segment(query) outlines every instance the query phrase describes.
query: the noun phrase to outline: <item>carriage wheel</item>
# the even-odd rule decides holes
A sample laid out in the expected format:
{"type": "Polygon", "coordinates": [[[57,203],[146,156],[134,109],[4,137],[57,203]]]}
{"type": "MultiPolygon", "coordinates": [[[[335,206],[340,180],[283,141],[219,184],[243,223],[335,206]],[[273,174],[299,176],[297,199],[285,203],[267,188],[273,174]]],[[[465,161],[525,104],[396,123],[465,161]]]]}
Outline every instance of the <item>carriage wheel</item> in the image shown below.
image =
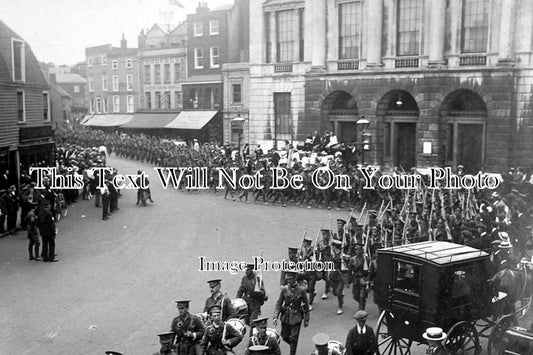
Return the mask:
{"type": "Polygon", "coordinates": [[[488,355],[499,355],[504,353],[504,349],[506,345],[504,336],[506,331],[510,326],[511,318],[509,315],[507,315],[499,318],[493,327],[489,336],[487,345],[488,355]]]}
{"type": "Polygon", "coordinates": [[[396,355],[410,355],[410,349],[412,342],[410,339],[403,338],[394,333],[394,330],[389,328],[387,324],[388,320],[387,321],[388,317],[394,318],[394,315],[390,312],[384,310],[381,314],[378,321],[377,328],[377,333],[376,333],[378,345],[378,354],[381,355],[389,354],[396,355]]]}
{"type": "Polygon", "coordinates": [[[477,331],[475,327],[471,322],[462,321],[453,325],[451,329],[450,329],[444,342],[444,348],[452,354],[478,354],[481,352],[481,348],[477,331]]]}

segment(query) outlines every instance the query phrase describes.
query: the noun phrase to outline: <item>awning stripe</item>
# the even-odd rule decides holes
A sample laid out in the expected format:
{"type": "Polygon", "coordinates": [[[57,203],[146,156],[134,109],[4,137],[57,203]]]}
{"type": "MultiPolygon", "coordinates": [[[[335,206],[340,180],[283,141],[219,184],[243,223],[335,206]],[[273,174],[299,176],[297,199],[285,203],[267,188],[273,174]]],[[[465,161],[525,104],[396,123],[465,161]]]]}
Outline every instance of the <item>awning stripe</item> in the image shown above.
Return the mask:
{"type": "Polygon", "coordinates": [[[175,129],[183,129],[198,130],[203,128],[219,111],[182,111],[172,122],[168,123],[165,127],[175,129]]]}

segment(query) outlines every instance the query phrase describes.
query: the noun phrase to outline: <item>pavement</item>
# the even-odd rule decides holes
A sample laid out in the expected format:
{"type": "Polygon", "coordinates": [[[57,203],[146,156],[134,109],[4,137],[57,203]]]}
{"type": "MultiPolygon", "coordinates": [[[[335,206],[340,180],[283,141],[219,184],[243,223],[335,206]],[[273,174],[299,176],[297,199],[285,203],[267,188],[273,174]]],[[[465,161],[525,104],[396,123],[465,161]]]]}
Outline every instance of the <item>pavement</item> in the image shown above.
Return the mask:
{"type": "MultiPolygon", "coordinates": [[[[214,261],[249,261],[263,250],[264,260],[280,261],[287,257],[287,246],[300,246],[304,231],[314,239],[321,227],[335,226],[336,218],[348,218],[351,212],[291,206],[285,207],[225,200],[222,191],[216,196],[211,192],[189,193],[163,189],[152,167],[139,163],[113,157],[108,162],[122,174],[135,174],[138,169],[144,169],[149,175],[154,203],[144,207],[136,206],[136,190],[122,190],[118,211],[104,222],[101,217],[101,208],[95,208],[94,200],[77,202],[69,207],[69,214],[58,223],[59,232],[56,242],[57,263],[28,261],[26,232],[0,239],[0,354],[104,354],[108,349],[126,354],[154,354],[160,349],[157,333],[169,331],[171,321],[177,314],[174,300],[191,299],[190,312],[201,312],[209,292],[206,281],[213,278],[222,278],[222,291],[234,298],[244,273],[199,271],[201,256],[214,261]]],[[[344,343],[349,329],[356,324],[352,318],[358,307],[346,288],[344,314],[336,315],[337,301],[331,294],[327,300],[320,300],[325,284],[321,280],[317,285],[317,294],[309,326],[301,329],[298,354],[308,354],[315,350],[311,338],[319,332],[327,332],[331,338],[344,343]]],[[[262,308],[262,314],[271,317],[279,294],[279,272],[263,272],[269,300],[262,308]]],[[[370,293],[367,305],[369,316],[367,324],[376,329],[378,312],[370,293]]],[[[412,346],[412,354],[425,354],[426,346],[412,346]]],[[[234,353],[242,354],[248,341],[246,336],[234,353]]],[[[289,346],[282,341],[281,354],[289,354],[289,346]]]]}

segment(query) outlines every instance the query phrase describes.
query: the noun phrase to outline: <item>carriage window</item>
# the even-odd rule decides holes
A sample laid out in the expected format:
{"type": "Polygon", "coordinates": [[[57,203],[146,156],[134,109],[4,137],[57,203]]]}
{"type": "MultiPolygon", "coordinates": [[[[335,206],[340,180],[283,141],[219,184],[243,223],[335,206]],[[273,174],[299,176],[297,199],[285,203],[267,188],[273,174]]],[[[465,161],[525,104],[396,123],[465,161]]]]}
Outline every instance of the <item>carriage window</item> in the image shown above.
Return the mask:
{"type": "Polygon", "coordinates": [[[454,271],[453,280],[452,298],[456,298],[470,295],[472,292],[471,286],[472,274],[472,269],[466,269],[464,270],[458,270],[454,271]]]}
{"type": "Polygon", "coordinates": [[[395,261],[395,281],[394,288],[399,289],[412,293],[419,294],[419,286],[420,266],[418,265],[408,263],[399,261],[395,261]]]}

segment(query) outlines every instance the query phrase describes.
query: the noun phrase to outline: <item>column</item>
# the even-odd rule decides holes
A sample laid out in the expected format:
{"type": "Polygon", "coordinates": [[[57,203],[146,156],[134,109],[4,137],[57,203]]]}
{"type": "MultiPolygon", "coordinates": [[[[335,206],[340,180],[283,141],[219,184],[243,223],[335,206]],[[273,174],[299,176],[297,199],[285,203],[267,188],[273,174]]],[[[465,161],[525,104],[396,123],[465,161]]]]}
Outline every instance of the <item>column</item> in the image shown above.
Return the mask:
{"type": "Polygon", "coordinates": [[[446,0],[434,0],[431,2],[430,17],[430,29],[429,52],[429,57],[428,66],[433,67],[437,67],[445,64],[444,57],[445,23],[446,9],[445,11],[446,0]]]}
{"type": "Polygon", "coordinates": [[[378,67],[382,66],[381,56],[382,36],[382,31],[383,23],[382,19],[383,7],[382,0],[373,0],[368,2],[368,41],[368,46],[367,67],[378,67]]]}
{"type": "Polygon", "coordinates": [[[513,48],[513,41],[512,30],[515,24],[516,20],[515,16],[516,8],[516,0],[508,0],[502,3],[501,14],[501,20],[499,46],[499,54],[498,65],[513,65],[516,61],[514,57],[513,48]]]}
{"type": "Polygon", "coordinates": [[[312,67],[317,68],[326,68],[326,61],[325,63],[326,56],[326,1],[311,1],[312,7],[311,9],[312,13],[312,38],[308,39],[304,39],[310,43],[312,43],[312,67]]]}

